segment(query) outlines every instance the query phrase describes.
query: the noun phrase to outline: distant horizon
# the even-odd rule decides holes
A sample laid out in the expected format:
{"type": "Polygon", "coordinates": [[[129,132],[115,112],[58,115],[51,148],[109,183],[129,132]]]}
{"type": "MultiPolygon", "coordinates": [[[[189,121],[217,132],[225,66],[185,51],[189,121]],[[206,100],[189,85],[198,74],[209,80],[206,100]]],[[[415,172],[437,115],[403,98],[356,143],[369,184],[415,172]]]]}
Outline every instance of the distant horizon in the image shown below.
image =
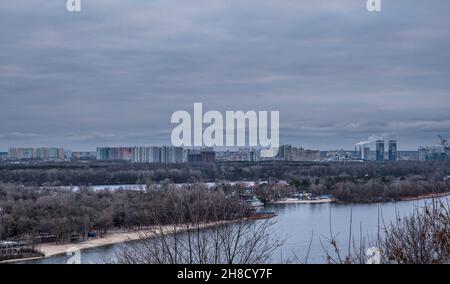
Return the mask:
{"type": "MultiPolygon", "coordinates": [[[[128,148],[139,147],[164,147],[162,146],[174,147],[173,145],[167,144],[134,144],[132,145],[105,145],[97,146],[93,149],[86,149],[68,148],[61,146],[14,146],[10,147],[5,150],[0,150],[0,152],[4,153],[8,153],[10,148],[30,148],[34,149],[41,148],[62,148],[66,151],[79,152],[96,152],[98,148],[111,147],[109,148],[123,147],[128,148]]],[[[290,145],[294,147],[302,148],[306,150],[324,151],[338,151],[343,150],[349,152],[355,151],[355,148],[337,148],[308,148],[300,145],[287,143],[285,144],[281,144],[281,146],[286,145],[290,145]]],[[[222,151],[243,149],[260,148],[262,147],[253,147],[246,146],[242,147],[212,147],[216,151],[222,151]]],[[[397,151],[418,151],[420,147],[441,147],[441,145],[436,144],[434,145],[421,145],[414,149],[406,149],[398,148],[397,151]]],[[[191,149],[211,148],[206,146],[202,147],[194,147],[181,147],[187,149],[191,149]]],[[[371,151],[376,151],[374,142],[373,145],[369,143],[369,147],[371,151]]],[[[386,148],[388,144],[386,140],[385,144],[386,148]]],[[[387,147],[384,152],[388,152],[387,147]]],[[[359,150],[359,148],[356,149],[359,150]]]]}

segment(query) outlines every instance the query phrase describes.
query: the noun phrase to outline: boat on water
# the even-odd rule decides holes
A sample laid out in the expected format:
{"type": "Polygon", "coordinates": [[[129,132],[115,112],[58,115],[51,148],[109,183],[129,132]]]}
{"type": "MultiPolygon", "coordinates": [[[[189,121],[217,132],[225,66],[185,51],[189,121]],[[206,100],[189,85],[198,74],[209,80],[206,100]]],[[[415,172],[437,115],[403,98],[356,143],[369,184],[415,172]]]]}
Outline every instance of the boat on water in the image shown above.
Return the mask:
{"type": "Polygon", "coordinates": [[[254,198],[247,200],[247,202],[251,207],[255,208],[259,207],[263,207],[264,205],[265,204],[258,199],[259,198],[254,197],[254,198]]]}

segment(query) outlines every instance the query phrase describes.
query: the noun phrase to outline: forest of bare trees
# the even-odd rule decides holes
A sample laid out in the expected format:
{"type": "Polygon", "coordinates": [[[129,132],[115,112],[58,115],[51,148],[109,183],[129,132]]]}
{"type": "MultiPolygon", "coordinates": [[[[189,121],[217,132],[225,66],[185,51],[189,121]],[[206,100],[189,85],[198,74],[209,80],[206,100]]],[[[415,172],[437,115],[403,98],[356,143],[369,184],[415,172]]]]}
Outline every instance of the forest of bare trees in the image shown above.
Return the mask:
{"type": "Polygon", "coordinates": [[[70,190],[35,188],[25,188],[20,186],[0,184],[0,208],[2,208],[1,229],[1,238],[34,238],[38,236],[51,236],[56,242],[69,242],[74,235],[80,238],[86,238],[88,233],[95,231],[100,237],[112,228],[127,229],[137,229],[154,225],[163,225],[172,221],[175,214],[181,214],[189,209],[186,204],[196,207],[205,216],[210,216],[216,220],[226,220],[233,217],[228,213],[238,207],[240,214],[247,214],[246,205],[238,200],[227,197],[220,191],[209,191],[199,185],[194,185],[177,190],[171,186],[143,191],[130,191],[122,190],[112,191],[104,190],[96,191],[86,188],[82,188],[76,191],[70,190]],[[216,204],[226,209],[227,214],[222,215],[211,207],[199,206],[198,202],[216,204]],[[189,200],[181,209],[177,199],[189,200]]]}
{"type": "Polygon", "coordinates": [[[333,177],[327,177],[323,178],[315,177],[305,177],[300,180],[293,181],[289,186],[277,185],[267,185],[263,184],[257,187],[255,191],[258,197],[262,200],[274,200],[288,196],[296,193],[307,192],[316,195],[332,195],[341,203],[369,203],[398,201],[406,198],[427,195],[440,194],[450,192],[450,183],[445,181],[425,179],[420,176],[408,176],[399,178],[393,177],[369,178],[333,177]]]}
{"type": "Polygon", "coordinates": [[[138,233],[140,241],[122,245],[121,249],[117,254],[117,263],[126,264],[258,264],[267,263],[276,249],[281,245],[281,241],[276,239],[270,230],[275,221],[271,219],[252,221],[247,219],[247,209],[242,206],[227,206],[210,199],[204,199],[200,192],[193,196],[196,202],[184,195],[176,195],[172,192],[172,199],[176,205],[171,212],[163,213],[153,210],[151,216],[153,223],[160,224],[149,229],[138,233]]]}
{"type": "Polygon", "coordinates": [[[56,163],[34,164],[0,164],[0,182],[28,185],[68,185],[127,184],[144,183],[149,180],[155,182],[167,180],[174,183],[180,183],[198,181],[216,181],[225,180],[229,181],[248,180],[284,180],[294,183],[300,183],[303,178],[309,178],[330,179],[330,182],[348,181],[377,178],[395,178],[418,177],[424,180],[442,180],[443,176],[450,175],[450,161],[434,162],[387,162],[383,163],[373,162],[360,163],[356,162],[337,163],[301,162],[280,162],[261,162],[257,163],[243,162],[228,162],[209,164],[137,164],[122,162],[56,163]]]}
{"type": "MultiPolygon", "coordinates": [[[[0,239],[31,240],[38,242],[54,241],[60,243],[84,240],[94,231],[99,238],[112,230],[140,230],[141,242],[125,246],[118,256],[118,263],[263,263],[268,261],[281,241],[272,239],[270,232],[273,220],[252,222],[247,219],[251,211],[241,196],[250,190],[241,184],[231,185],[225,181],[260,181],[250,192],[263,201],[274,200],[297,193],[307,192],[316,195],[332,194],[340,202],[382,202],[429,194],[438,194],[450,191],[450,184],[444,177],[449,175],[450,164],[446,162],[434,163],[303,163],[221,163],[206,165],[135,165],[123,163],[101,163],[18,165],[0,165],[0,239]],[[89,184],[131,184],[142,183],[147,185],[145,190],[93,190],[89,184]],[[216,188],[207,188],[202,181],[216,181],[216,188]],[[77,189],[54,187],[61,185],[77,185],[77,189]],[[174,182],[191,182],[181,187],[174,186],[174,182]],[[276,183],[282,179],[287,183],[276,183]]],[[[376,242],[383,263],[440,263],[449,261],[449,204],[434,202],[411,216],[384,226],[383,237],[376,242]]],[[[352,245],[361,250],[346,254],[336,247],[331,238],[329,244],[332,248],[327,260],[331,263],[352,263],[367,262],[367,255],[361,249],[369,244],[352,245]]]]}
{"type": "Polygon", "coordinates": [[[364,203],[394,201],[407,197],[412,197],[446,192],[450,191],[449,182],[443,179],[450,174],[450,164],[447,160],[443,162],[345,163],[274,162],[250,163],[245,162],[206,164],[175,164],[171,165],[135,164],[115,162],[105,163],[96,162],[86,163],[59,163],[19,165],[9,164],[0,166],[0,182],[7,184],[12,184],[29,187],[66,186],[79,186],[121,184],[173,183],[198,182],[211,182],[222,183],[226,181],[265,181],[269,183],[256,189],[258,196],[262,199],[272,199],[294,193],[309,192],[315,195],[333,195],[341,202],[355,202],[364,203]],[[274,186],[272,181],[285,180],[289,185],[284,187],[274,186]]]}

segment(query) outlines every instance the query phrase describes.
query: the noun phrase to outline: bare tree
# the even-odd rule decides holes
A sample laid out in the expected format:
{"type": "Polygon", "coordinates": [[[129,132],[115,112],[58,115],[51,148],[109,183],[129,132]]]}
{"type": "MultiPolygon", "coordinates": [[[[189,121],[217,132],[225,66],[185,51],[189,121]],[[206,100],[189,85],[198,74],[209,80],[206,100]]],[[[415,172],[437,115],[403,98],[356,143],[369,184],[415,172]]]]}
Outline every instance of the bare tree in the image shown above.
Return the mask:
{"type": "Polygon", "coordinates": [[[356,242],[350,231],[350,237],[353,241],[352,246],[352,250],[350,250],[350,239],[347,253],[343,253],[343,250],[337,245],[336,236],[332,233],[330,225],[330,235],[326,243],[332,248],[330,249],[322,242],[322,246],[325,253],[327,262],[334,264],[361,264],[370,262],[371,256],[367,254],[369,248],[375,249],[379,256],[378,262],[386,264],[450,264],[450,208],[448,198],[436,198],[426,202],[422,207],[416,207],[411,215],[402,218],[398,216],[395,221],[387,225],[383,224],[382,232],[377,237],[375,241],[363,237],[361,232],[360,241],[356,242]]]}
{"type": "Polygon", "coordinates": [[[260,264],[269,261],[274,251],[280,246],[281,242],[272,238],[270,230],[275,221],[271,220],[263,220],[253,221],[247,219],[247,207],[235,200],[229,202],[225,200],[217,200],[215,196],[203,194],[201,190],[194,190],[189,194],[180,194],[173,191],[173,210],[161,216],[161,212],[153,212],[154,223],[158,225],[138,233],[140,241],[126,244],[122,248],[117,254],[117,262],[125,264],[230,264],[260,264]]]}
{"type": "Polygon", "coordinates": [[[398,219],[395,223],[389,225],[385,231],[385,236],[381,244],[382,248],[381,250],[384,262],[390,263],[409,264],[446,264],[450,263],[450,215],[448,199],[435,199],[426,203],[423,208],[417,208],[412,215],[402,219],[398,219]]]}

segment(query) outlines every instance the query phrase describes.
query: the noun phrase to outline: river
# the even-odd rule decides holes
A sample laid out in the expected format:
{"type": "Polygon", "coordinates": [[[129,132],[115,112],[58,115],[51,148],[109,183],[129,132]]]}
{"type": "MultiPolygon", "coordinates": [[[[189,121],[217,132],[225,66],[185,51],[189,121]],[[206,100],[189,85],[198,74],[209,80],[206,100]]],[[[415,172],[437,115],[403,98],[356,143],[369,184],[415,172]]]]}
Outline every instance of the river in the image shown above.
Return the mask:
{"type": "MultiPolygon", "coordinates": [[[[330,235],[330,220],[332,233],[337,236],[338,245],[347,252],[350,227],[350,220],[352,216],[352,234],[356,241],[362,236],[367,239],[375,240],[378,233],[378,224],[387,224],[395,220],[397,216],[404,216],[412,213],[415,207],[424,205],[425,200],[405,201],[392,203],[347,205],[331,203],[323,204],[303,204],[270,206],[265,209],[276,211],[276,222],[271,229],[271,233],[274,238],[284,241],[281,247],[274,253],[272,263],[284,263],[295,258],[304,261],[311,243],[308,263],[325,263],[325,254],[323,245],[330,249],[327,242],[330,235]]],[[[82,251],[81,258],[82,263],[102,263],[112,260],[121,245],[117,244],[82,251]]],[[[59,264],[66,263],[68,256],[62,255],[28,261],[26,263],[48,264],[53,263],[59,264]]]]}

